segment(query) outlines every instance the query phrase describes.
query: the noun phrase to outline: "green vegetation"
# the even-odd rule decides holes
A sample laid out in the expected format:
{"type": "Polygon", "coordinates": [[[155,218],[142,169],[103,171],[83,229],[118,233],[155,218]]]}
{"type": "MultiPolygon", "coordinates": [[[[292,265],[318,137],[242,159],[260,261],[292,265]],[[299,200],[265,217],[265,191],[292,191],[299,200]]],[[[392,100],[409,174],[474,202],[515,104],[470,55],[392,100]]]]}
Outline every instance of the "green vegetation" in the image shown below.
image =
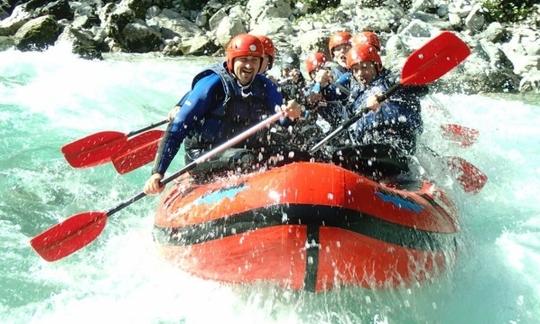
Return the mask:
{"type": "Polygon", "coordinates": [[[538,0],[519,0],[515,1],[499,0],[487,0],[483,2],[483,6],[487,11],[488,17],[490,21],[507,22],[517,22],[522,20],[526,18],[534,9],[533,5],[538,3],[538,0]]]}

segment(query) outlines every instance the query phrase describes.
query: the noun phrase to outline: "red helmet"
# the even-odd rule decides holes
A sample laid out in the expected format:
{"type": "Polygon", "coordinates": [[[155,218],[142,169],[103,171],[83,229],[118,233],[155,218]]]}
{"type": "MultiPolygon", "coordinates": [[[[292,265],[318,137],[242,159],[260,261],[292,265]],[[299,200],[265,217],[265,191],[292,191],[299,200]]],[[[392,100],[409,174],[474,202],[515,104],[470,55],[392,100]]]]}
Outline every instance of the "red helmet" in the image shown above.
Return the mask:
{"type": "Polygon", "coordinates": [[[351,69],[353,65],[358,63],[371,61],[378,64],[379,68],[382,66],[382,62],[377,50],[374,46],[368,43],[364,43],[356,45],[347,52],[346,56],[346,60],[347,68],[351,69]]]}
{"type": "Polygon", "coordinates": [[[305,61],[306,69],[308,73],[309,74],[314,71],[314,70],[323,66],[327,61],[327,59],[323,52],[316,52],[315,53],[311,53],[306,59],[305,61]]]}
{"type": "Polygon", "coordinates": [[[234,59],[239,57],[248,56],[258,57],[262,59],[264,52],[263,45],[259,39],[255,36],[248,34],[239,34],[232,39],[229,43],[226,50],[226,55],[227,67],[229,71],[233,71],[233,63],[234,59]]]}
{"type": "Polygon", "coordinates": [[[274,60],[276,56],[276,50],[271,39],[269,37],[262,35],[258,35],[260,36],[256,36],[261,42],[263,45],[264,50],[264,54],[268,55],[269,56],[274,60]]]}
{"type": "Polygon", "coordinates": [[[329,38],[329,43],[328,48],[329,46],[329,51],[332,55],[333,48],[344,44],[351,44],[350,39],[351,41],[351,36],[352,37],[350,33],[346,31],[342,31],[334,34],[329,38]]]}
{"type": "Polygon", "coordinates": [[[374,33],[370,31],[365,31],[360,33],[353,36],[351,40],[351,43],[353,47],[359,44],[366,43],[367,43],[375,47],[379,52],[381,47],[380,41],[377,35],[374,33]]]}

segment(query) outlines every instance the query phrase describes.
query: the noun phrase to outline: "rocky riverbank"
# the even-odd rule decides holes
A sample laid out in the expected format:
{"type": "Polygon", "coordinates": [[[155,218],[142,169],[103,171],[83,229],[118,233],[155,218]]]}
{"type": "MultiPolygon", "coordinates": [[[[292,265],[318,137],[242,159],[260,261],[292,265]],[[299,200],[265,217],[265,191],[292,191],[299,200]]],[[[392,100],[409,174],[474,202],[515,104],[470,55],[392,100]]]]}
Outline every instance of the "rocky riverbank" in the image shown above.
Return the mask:
{"type": "Polygon", "coordinates": [[[167,56],[196,55],[223,55],[223,47],[232,36],[245,32],[270,35],[280,52],[295,51],[302,58],[314,50],[326,50],[328,35],[339,30],[360,31],[368,29],[376,32],[383,42],[382,54],[384,64],[398,72],[410,52],[443,30],[455,31],[471,48],[473,54],[454,72],[437,82],[436,87],[441,90],[471,93],[486,92],[540,92],[540,4],[525,8],[526,17],[518,22],[498,21],[493,20],[494,9],[488,5],[494,1],[466,0],[451,1],[441,0],[415,0],[411,2],[395,0],[331,0],[324,6],[313,0],[218,0],[202,1],[178,0],[123,0],[119,1],[97,0],[67,1],[25,0],[0,0],[0,49],[15,47],[20,50],[42,50],[59,42],[69,42],[74,53],[89,59],[101,58],[103,52],[123,52],[134,53],[159,52],[167,56]]]}

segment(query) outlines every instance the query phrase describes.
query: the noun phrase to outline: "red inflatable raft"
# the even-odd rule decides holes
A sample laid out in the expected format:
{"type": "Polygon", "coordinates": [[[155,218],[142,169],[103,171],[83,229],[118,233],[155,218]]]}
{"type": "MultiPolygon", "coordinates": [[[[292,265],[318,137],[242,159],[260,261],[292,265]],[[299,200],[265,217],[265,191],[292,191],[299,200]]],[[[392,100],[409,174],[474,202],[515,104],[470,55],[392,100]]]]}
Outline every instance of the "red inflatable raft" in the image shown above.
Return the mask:
{"type": "Polygon", "coordinates": [[[155,220],[154,237],[165,257],[187,271],[203,278],[234,283],[250,283],[258,281],[270,281],[294,290],[303,289],[319,292],[343,285],[358,285],[371,288],[392,287],[426,279],[443,270],[454,258],[456,234],[459,230],[455,208],[440,190],[430,183],[423,183],[408,190],[397,189],[376,182],[332,164],[299,162],[266,171],[232,178],[222,179],[210,184],[194,186],[183,192],[174,186],[163,196],[155,220]]]}

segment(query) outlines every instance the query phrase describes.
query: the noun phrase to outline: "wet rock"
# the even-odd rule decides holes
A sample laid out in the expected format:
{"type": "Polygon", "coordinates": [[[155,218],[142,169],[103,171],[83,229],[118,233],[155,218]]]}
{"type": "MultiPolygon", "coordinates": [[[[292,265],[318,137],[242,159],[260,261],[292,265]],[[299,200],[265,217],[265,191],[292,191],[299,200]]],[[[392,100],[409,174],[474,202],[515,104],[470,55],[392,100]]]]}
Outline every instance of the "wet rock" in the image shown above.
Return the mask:
{"type": "Polygon", "coordinates": [[[464,21],[465,26],[472,32],[475,33],[480,32],[484,26],[485,22],[484,14],[483,14],[481,6],[477,4],[472,9],[467,16],[464,21]]]}
{"type": "Polygon", "coordinates": [[[260,22],[253,26],[252,27],[252,33],[260,35],[273,35],[279,33],[289,34],[293,32],[291,24],[289,20],[285,18],[268,18],[260,22]]]}
{"type": "Polygon", "coordinates": [[[161,34],[157,31],[151,27],[147,26],[145,22],[141,20],[136,20],[138,21],[132,23],[128,23],[124,28],[122,32],[124,39],[124,44],[127,50],[137,53],[143,53],[147,52],[156,51],[162,43],[161,34]]]}
{"type": "Polygon", "coordinates": [[[0,0],[0,20],[4,19],[10,16],[13,10],[18,3],[18,0],[0,0]]]}
{"type": "Polygon", "coordinates": [[[236,35],[247,32],[243,22],[239,17],[232,17],[228,16],[222,19],[215,32],[217,41],[221,46],[225,47],[228,43],[230,39],[236,35]]]}
{"type": "Polygon", "coordinates": [[[164,9],[156,16],[147,20],[147,24],[159,31],[164,39],[171,39],[178,36],[182,39],[186,39],[194,36],[203,34],[203,31],[194,23],[190,21],[175,11],[168,9],[164,9]]]}
{"type": "Polygon", "coordinates": [[[218,46],[215,45],[210,37],[205,35],[200,35],[191,38],[187,40],[183,41],[178,37],[165,41],[165,46],[161,53],[167,56],[196,55],[211,55],[218,50],[218,46]]]}
{"type": "Polygon", "coordinates": [[[292,15],[291,2],[288,0],[249,0],[246,7],[248,13],[251,18],[250,23],[255,24],[268,18],[288,18],[292,15]]]}
{"type": "Polygon", "coordinates": [[[10,16],[4,20],[0,21],[0,36],[7,36],[14,35],[20,27],[32,19],[32,14],[25,10],[24,6],[20,5],[15,8],[10,16]]]}
{"type": "Polygon", "coordinates": [[[46,48],[50,45],[53,45],[61,32],[61,28],[52,15],[45,16],[36,18],[29,21],[19,28],[15,36],[17,48],[21,50],[41,50],[46,48]]]}
{"type": "Polygon", "coordinates": [[[0,51],[2,51],[12,47],[15,46],[16,42],[14,38],[10,36],[0,36],[0,51]]]}
{"type": "Polygon", "coordinates": [[[101,52],[105,49],[105,45],[95,40],[90,32],[80,30],[71,26],[67,26],[58,38],[57,42],[66,42],[70,44],[72,48],[72,52],[84,58],[89,59],[103,59],[101,52]]]}
{"type": "Polygon", "coordinates": [[[149,19],[151,19],[157,16],[161,13],[162,9],[160,7],[156,6],[152,6],[147,10],[145,18],[148,20],[149,19]]]}
{"type": "Polygon", "coordinates": [[[520,82],[519,87],[519,91],[524,92],[533,92],[540,93],[540,66],[536,69],[532,70],[524,75],[522,80],[520,82]]]}
{"type": "Polygon", "coordinates": [[[79,16],[73,20],[73,24],[72,22],[73,27],[78,28],[91,28],[92,26],[99,25],[100,21],[98,16],[94,15],[88,15],[86,16],[79,16]]]}
{"type": "Polygon", "coordinates": [[[218,26],[222,19],[228,16],[228,14],[225,8],[220,8],[215,14],[210,17],[209,22],[209,26],[210,30],[215,30],[218,26]]]}
{"type": "Polygon", "coordinates": [[[195,22],[195,24],[199,27],[203,28],[207,26],[208,22],[209,22],[208,15],[206,12],[200,12],[197,16],[195,22]]]}
{"type": "Polygon", "coordinates": [[[480,40],[477,48],[479,53],[485,57],[489,62],[492,69],[496,69],[507,70],[506,72],[511,73],[513,69],[513,64],[499,47],[492,43],[485,40],[480,40]]]}
{"type": "Polygon", "coordinates": [[[119,3],[119,7],[123,7],[128,8],[132,11],[136,18],[143,19],[144,19],[147,11],[151,6],[152,5],[152,1],[144,0],[122,0],[120,4],[119,3]]]}
{"type": "Polygon", "coordinates": [[[501,24],[497,22],[492,22],[494,23],[489,24],[485,31],[480,35],[479,35],[481,39],[484,39],[491,42],[497,42],[501,41],[508,36],[505,35],[507,34],[505,29],[501,24]]]}

